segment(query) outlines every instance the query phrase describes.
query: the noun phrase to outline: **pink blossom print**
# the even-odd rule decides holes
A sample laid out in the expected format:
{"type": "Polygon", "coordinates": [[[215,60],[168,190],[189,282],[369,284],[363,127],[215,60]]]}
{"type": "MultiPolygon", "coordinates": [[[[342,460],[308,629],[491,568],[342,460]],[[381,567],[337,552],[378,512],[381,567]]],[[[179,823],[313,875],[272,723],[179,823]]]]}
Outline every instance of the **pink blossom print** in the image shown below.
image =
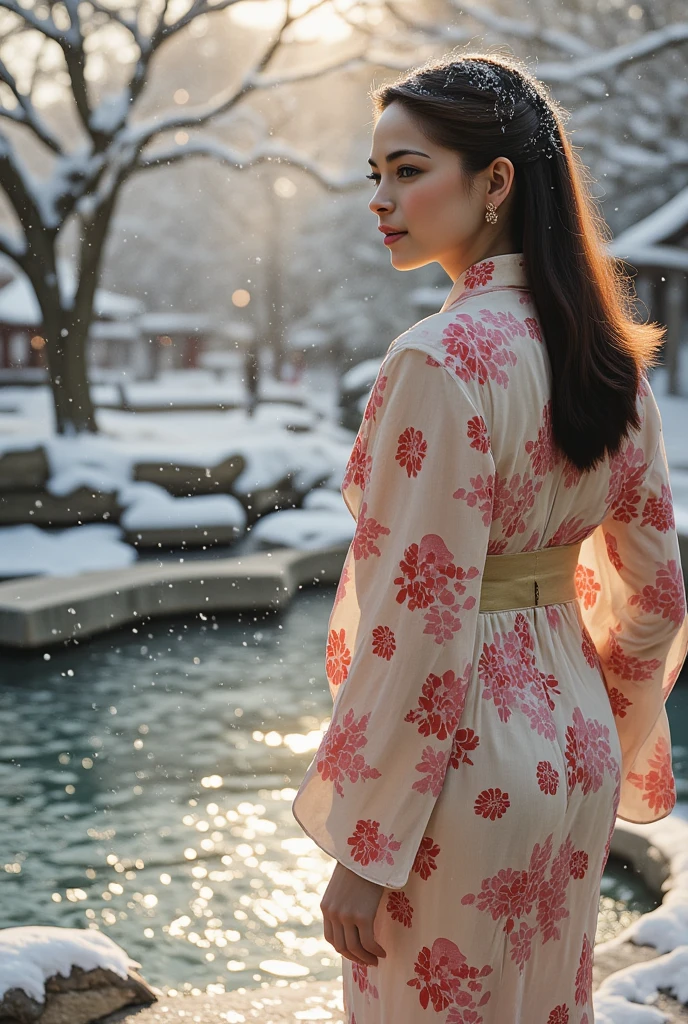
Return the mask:
{"type": "Polygon", "coordinates": [[[378,769],[370,766],[366,761],[362,749],[368,741],[365,734],[370,714],[364,714],[356,721],[353,709],[349,709],[342,720],[341,725],[333,720],[323,739],[317,760],[317,769],[324,781],[331,779],[338,795],[344,798],[343,780],[355,783],[361,781],[380,778],[381,774],[378,769]]]}
{"type": "Polygon", "coordinates": [[[647,803],[654,814],[664,816],[674,807],[676,800],[675,780],[673,775],[671,750],[665,738],[661,735],[657,740],[652,756],[648,759],[649,770],[646,774],[630,773],[627,776],[628,781],[642,792],[642,799],[647,803]]]}
{"type": "Polygon", "coordinates": [[[482,416],[475,416],[468,420],[467,427],[467,437],[469,438],[470,446],[483,453],[487,453],[490,448],[490,442],[486,423],[482,416]]]}
{"type": "MultiPolygon", "coordinates": [[[[301,859],[328,858],[381,890],[374,935],[388,955],[369,967],[342,956],[343,1022],[356,1024],[592,1024],[591,974],[600,889],[618,818],[645,824],[670,815],[676,800],[670,728],[664,705],[686,662],[688,631],[682,565],[659,407],[646,378],[638,385],[637,418],[612,455],[604,448],[593,464],[581,470],[553,440],[560,416],[549,360],[557,339],[547,338],[526,277],[523,254],[490,255],[455,280],[454,295],[393,340],[382,359],[357,434],[334,421],[325,446],[304,436],[286,463],[298,489],[314,478],[313,510],[338,503],[331,466],[340,466],[345,517],[336,547],[317,542],[317,515],[303,517],[303,550],[260,556],[272,566],[273,605],[280,610],[297,589],[330,588],[334,599],[323,638],[324,693],[332,698],[330,721],[325,720],[316,665],[299,689],[310,698],[297,728],[320,742],[294,755],[305,771],[293,802],[294,816],[308,838],[301,859]],[[561,588],[483,588],[496,567],[524,566],[546,580],[554,547],[577,552],[561,588]]],[[[300,656],[280,629],[286,706],[292,699],[287,678],[300,656]]],[[[582,466],[586,460],[586,436],[574,430],[561,438],[582,466]]],[[[300,614],[316,629],[308,594],[300,614]]],[[[262,655],[256,647],[254,675],[263,679],[262,655]]]]}
{"type": "Polygon", "coordinates": [[[656,572],[654,584],[647,584],[640,593],[633,594],[629,599],[629,604],[638,606],[643,612],[659,615],[679,625],[686,615],[685,590],[679,560],[670,560],[665,564],[660,565],[656,572]]]}
{"type": "Polygon", "coordinates": [[[418,476],[427,453],[428,444],[423,437],[422,431],[416,430],[412,427],[408,427],[399,437],[395,459],[406,471],[408,476],[418,476]]]}
{"type": "Polygon", "coordinates": [[[356,823],[356,828],[353,834],[346,840],[351,848],[351,855],[354,861],[364,866],[374,862],[383,862],[393,866],[394,860],[392,854],[400,849],[401,843],[395,840],[393,835],[388,836],[379,831],[380,822],[369,819],[359,819],[356,823]]]}
{"type": "MultiPolygon", "coordinates": [[[[489,991],[483,992],[483,979],[492,973],[493,969],[489,964],[479,968],[470,966],[466,957],[455,943],[446,938],[437,938],[430,947],[424,946],[420,949],[414,967],[414,977],[407,981],[407,985],[418,990],[418,1000],[423,1010],[430,1006],[437,1014],[451,1008],[445,1021],[460,1024],[462,1019],[458,1014],[468,1010],[476,1010],[486,1004],[491,996],[489,991]]],[[[476,1024],[482,1024],[482,1015],[473,1018],[476,1024]]],[[[464,1017],[466,1023],[471,1019],[464,1017]]]]}

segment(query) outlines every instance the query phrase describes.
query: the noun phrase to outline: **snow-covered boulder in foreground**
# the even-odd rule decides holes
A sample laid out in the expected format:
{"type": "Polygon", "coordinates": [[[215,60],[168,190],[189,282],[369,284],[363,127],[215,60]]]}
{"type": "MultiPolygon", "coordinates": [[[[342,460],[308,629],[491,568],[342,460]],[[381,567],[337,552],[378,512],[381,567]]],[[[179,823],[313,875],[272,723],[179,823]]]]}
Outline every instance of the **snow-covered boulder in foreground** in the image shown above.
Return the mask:
{"type": "Polygon", "coordinates": [[[88,1024],[127,1006],[150,1004],[158,1000],[155,992],[134,969],[141,966],[108,936],[97,930],[47,926],[27,926],[0,929],[0,1020],[9,1020],[18,1024],[38,1024],[47,1017],[55,1024],[88,1024]]]}
{"type": "Polygon", "coordinates": [[[137,483],[123,489],[128,505],[120,520],[126,538],[130,543],[145,547],[159,544],[185,544],[190,547],[213,543],[231,543],[244,533],[247,517],[244,507],[234,495],[204,495],[192,497],[174,497],[162,488],[150,483],[137,483]]]}

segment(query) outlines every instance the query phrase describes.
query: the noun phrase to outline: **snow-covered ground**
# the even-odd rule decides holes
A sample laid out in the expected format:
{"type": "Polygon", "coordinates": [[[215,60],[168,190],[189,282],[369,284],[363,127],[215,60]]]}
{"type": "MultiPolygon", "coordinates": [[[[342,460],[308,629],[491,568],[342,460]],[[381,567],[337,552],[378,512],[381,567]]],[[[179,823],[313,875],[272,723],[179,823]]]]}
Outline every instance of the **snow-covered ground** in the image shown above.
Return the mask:
{"type": "MultiPolygon", "coordinates": [[[[63,498],[81,487],[115,494],[124,511],[121,524],[91,524],[58,531],[26,525],[0,528],[0,578],[40,573],[60,575],[127,565],[137,557],[135,550],[120,539],[126,531],[191,527],[233,527],[238,537],[245,532],[246,514],[238,498],[225,494],[176,498],[154,483],[133,481],[133,466],[142,462],[201,466],[208,473],[232,456],[242,455],[246,465],[232,487],[243,499],[259,490],[273,488],[291,472],[296,490],[305,495],[302,509],[285,509],[265,515],[250,529],[254,542],[270,545],[287,545],[304,549],[349,543],[355,525],[338,491],[355,434],[338,425],[338,389],[334,371],[307,368],[299,385],[267,380],[263,392],[285,400],[260,403],[252,418],[242,409],[193,412],[129,412],[108,408],[97,411],[100,434],[65,438],[54,434],[51,397],[47,387],[11,387],[0,389],[0,458],[5,451],[43,445],[51,468],[46,491],[63,498]]],[[[658,367],[650,377],[661,412],[679,532],[688,534],[688,371],[684,365],[683,398],[666,395],[666,372],[658,367]]],[[[130,395],[165,409],[180,399],[214,402],[222,395],[242,398],[245,390],[237,374],[200,371],[172,371],[145,385],[145,396],[137,384],[126,385],[130,395]]],[[[371,359],[348,372],[346,381],[352,386],[358,373],[364,381],[371,376],[371,359]]],[[[110,385],[99,385],[104,394],[110,385]]]]}

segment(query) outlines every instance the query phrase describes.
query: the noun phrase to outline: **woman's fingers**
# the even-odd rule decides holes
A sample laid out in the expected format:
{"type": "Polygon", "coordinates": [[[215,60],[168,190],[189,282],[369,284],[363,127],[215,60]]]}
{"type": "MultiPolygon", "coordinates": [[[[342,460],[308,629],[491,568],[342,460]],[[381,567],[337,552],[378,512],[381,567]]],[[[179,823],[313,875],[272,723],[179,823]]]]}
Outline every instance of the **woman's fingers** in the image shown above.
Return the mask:
{"type": "Polygon", "coordinates": [[[352,920],[344,922],[343,927],[347,950],[349,954],[359,962],[365,965],[376,966],[378,962],[376,954],[370,952],[362,945],[358,927],[352,920]]]}
{"type": "Polygon", "coordinates": [[[363,963],[358,958],[352,955],[348,949],[344,927],[341,922],[334,920],[331,925],[332,929],[333,939],[330,940],[336,951],[341,955],[358,963],[363,963]]]}
{"type": "Polygon", "coordinates": [[[382,946],[377,942],[374,936],[373,925],[371,920],[366,922],[359,922],[358,929],[361,944],[366,951],[373,955],[384,958],[386,956],[386,952],[382,946]]]}

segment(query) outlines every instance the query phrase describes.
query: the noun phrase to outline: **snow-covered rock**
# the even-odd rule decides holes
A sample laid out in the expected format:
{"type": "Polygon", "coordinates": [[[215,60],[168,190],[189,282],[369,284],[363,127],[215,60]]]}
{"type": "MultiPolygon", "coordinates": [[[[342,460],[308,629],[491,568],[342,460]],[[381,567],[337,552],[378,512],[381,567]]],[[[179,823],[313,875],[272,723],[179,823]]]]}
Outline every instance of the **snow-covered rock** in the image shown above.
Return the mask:
{"type": "Polygon", "coordinates": [[[48,926],[24,926],[0,929],[0,1019],[20,1024],[33,1024],[49,1016],[52,1021],[67,1021],[71,1024],[87,1024],[126,1006],[157,1002],[156,992],[132,969],[142,967],[108,936],[99,930],[48,926]]]}
{"type": "Polygon", "coordinates": [[[7,578],[34,575],[72,575],[82,572],[120,568],[134,562],[137,557],[136,551],[128,544],[122,541],[120,528],[111,524],[86,524],[75,528],[56,531],[45,531],[33,525],[22,525],[0,528],[0,578],[7,578]]]}
{"type": "Polygon", "coordinates": [[[252,527],[251,537],[266,547],[274,545],[289,547],[302,550],[309,550],[349,544],[354,534],[355,522],[344,506],[342,511],[315,509],[288,509],[272,513],[263,517],[252,527]]]}

